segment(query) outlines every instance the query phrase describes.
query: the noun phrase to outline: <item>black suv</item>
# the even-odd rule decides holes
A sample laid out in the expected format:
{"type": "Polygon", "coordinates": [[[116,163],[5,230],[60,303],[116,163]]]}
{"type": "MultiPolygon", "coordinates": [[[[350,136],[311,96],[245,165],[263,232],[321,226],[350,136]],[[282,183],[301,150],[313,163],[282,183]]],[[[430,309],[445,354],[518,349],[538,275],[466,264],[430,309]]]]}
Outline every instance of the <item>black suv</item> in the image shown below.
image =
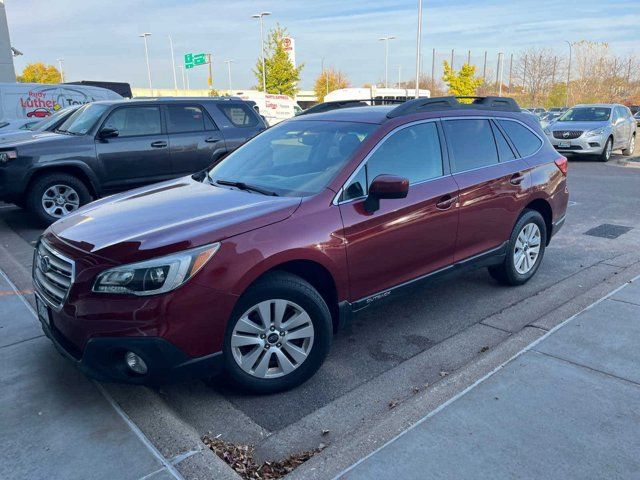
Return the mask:
{"type": "Polygon", "coordinates": [[[55,131],[24,140],[5,142],[0,145],[0,199],[29,209],[45,222],[50,223],[77,209],[95,198],[119,191],[200,171],[208,167],[267,127],[258,114],[241,99],[213,97],[209,98],[166,98],[93,102],[80,108],[55,131]]]}

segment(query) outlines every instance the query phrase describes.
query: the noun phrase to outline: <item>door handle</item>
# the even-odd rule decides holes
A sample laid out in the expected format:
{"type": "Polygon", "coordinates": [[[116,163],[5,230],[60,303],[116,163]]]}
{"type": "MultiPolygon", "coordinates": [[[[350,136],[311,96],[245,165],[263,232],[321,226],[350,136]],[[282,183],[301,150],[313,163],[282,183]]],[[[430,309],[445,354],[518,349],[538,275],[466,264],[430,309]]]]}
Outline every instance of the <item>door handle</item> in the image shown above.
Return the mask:
{"type": "Polygon", "coordinates": [[[156,148],[162,148],[167,147],[167,142],[165,141],[155,141],[151,143],[151,147],[156,148]]]}
{"type": "Polygon", "coordinates": [[[515,173],[510,179],[510,183],[513,185],[519,185],[523,182],[524,178],[525,178],[523,174],[519,173],[515,173]]]}
{"type": "Polygon", "coordinates": [[[220,141],[220,138],[210,137],[205,139],[205,142],[210,143],[216,143],[220,141]]]}
{"type": "Polygon", "coordinates": [[[446,210],[450,208],[458,199],[458,195],[454,196],[448,194],[448,195],[443,196],[436,205],[436,207],[440,210],[446,210]]]}

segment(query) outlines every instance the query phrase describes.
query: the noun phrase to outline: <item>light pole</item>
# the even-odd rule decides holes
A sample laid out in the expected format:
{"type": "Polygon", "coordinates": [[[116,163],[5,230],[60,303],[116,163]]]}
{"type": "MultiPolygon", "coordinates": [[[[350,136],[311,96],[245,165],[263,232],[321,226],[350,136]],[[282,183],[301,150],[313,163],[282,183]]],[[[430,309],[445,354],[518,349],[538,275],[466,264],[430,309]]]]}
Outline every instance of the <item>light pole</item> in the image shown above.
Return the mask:
{"type": "Polygon", "coordinates": [[[260,12],[262,13],[252,15],[252,19],[253,18],[259,19],[260,26],[261,44],[262,73],[263,81],[263,91],[266,95],[266,74],[265,61],[264,40],[263,17],[271,15],[271,12],[260,12]]]}
{"type": "Polygon", "coordinates": [[[377,40],[382,41],[386,42],[385,43],[385,88],[388,88],[388,51],[389,41],[396,38],[393,36],[385,36],[387,37],[382,37],[377,40]]]}
{"type": "Polygon", "coordinates": [[[65,80],[64,73],[63,65],[64,59],[61,58],[57,59],[57,60],[59,64],[59,68],[61,77],[61,83],[64,83],[65,80]]]}
{"type": "Polygon", "coordinates": [[[177,78],[175,60],[173,44],[171,35],[168,36],[169,39],[171,55],[172,64],[172,68],[174,84],[174,89],[176,90],[176,94],[178,89],[177,78]]]}
{"type": "Polygon", "coordinates": [[[421,42],[422,20],[422,0],[418,0],[418,23],[417,30],[416,53],[416,67],[415,90],[415,98],[419,98],[419,90],[420,70],[421,48],[421,42]]]}
{"type": "Polygon", "coordinates": [[[401,85],[402,67],[402,65],[397,65],[398,71],[398,88],[402,88],[399,86],[401,85]]]}
{"type": "Polygon", "coordinates": [[[186,89],[185,72],[184,66],[182,65],[178,65],[177,68],[181,70],[182,86],[183,90],[186,89]]]}
{"type": "Polygon", "coordinates": [[[143,38],[144,42],[145,50],[145,55],[148,77],[149,87],[151,96],[153,96],[152,81],[151,72],[150,68],[148,52],[147,37],[151,36],[151,33],[143,33],[138,36],[142,38],[143,38]]]}
{"type": "Polygon", "coordinates": [[[571,72],[572,50],[572,43],[568,41],[565,41],[569,47],[569,54],[568,69],[567,73],[566,90],[566,96],[565,107],[568,107],[569,101],[569,92],[570,80],[571,72]]]}
{"type": "Polygon", "coordinates": [[[224,63],[226,63],[228,68],[228,89],[230,90],[232,89],[231,84],[232,86],[231,75],[231,64],[234,63],[234,60],[225,60],[224,63]]]}
{"type": "Polygon", "coordinates": [[[498,76],[499,92],[499,96],[501,97],[502,96],[503,70],[503,53],[499,51],[498,56],[498,70],[499,74],[498,76]]]}

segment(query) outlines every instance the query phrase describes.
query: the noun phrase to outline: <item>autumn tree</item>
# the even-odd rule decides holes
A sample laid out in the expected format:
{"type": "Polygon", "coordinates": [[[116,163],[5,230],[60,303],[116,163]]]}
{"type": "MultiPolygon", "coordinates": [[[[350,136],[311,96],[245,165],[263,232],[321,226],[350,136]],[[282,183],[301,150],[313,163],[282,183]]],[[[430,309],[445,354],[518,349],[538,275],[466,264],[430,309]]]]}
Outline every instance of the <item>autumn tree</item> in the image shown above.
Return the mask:
{"type": "MultiPolygon", "coordinates": [[[[287,30],[279,25],[269,31],[265,53],[266,93],[287,95],[293,97],[298,91],[297,84],[300,79],[300,74],[305,64],[295,67],[292,63],[287,52],[284,48],[283,39],[288,36],[287,30]]],[[[263,91],[263,67],[262,58],[259,58],[253,71],[258,82],[256,87],[259,91],[263,91]]]]}
{"type": "Polygon", "coordinates": [[[349,87],[349,81],[344,73],[331,67],[331,68],[326,69],[315,79],[314,90],[318,102],[323,102],[325,95],[332,91],[349,87]]]}
{"type": "Polygon", "coordinates": [[[446,60],[443,62],[444,73],[442,79],[448,87],[448,92],[455,96],[473,96],[475,93],[477,88],[483,83],[482,79],[475,77],[476,67],[467,63],[463,64],[459,71],[454,70],[446,60]]]}
{"type": "Polygon", "coordinates": [[[62,80],[61,74],[55,66],[51,65],[46,65],[41,62],[29,64],[25,67],[21,75],[17,75],[17,81],[25,83],[34,83],[51,84],[60,83],[62,80]]]}
{"type": "Polygon", "coordinates": [[[522,86],[522,97],[521,102],[526,105],[537,107],[544,104],[547,96],[557,82],[561,82],[564,76],[563,62],[552,50],[544,48],[530,48],[519,55],[516,61],[514,78],[515,82],[522,86]]]}

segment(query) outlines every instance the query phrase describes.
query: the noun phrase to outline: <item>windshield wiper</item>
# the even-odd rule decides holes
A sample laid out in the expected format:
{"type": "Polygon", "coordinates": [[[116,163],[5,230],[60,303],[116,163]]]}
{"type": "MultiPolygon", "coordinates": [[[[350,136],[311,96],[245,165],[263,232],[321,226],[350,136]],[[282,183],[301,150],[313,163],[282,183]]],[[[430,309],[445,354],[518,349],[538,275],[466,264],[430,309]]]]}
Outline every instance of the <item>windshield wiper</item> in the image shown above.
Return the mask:
{"type": "Polygon", "coordinates": [[[244,182],[227,180],[219,179],[214,182],[220,185],[236,187],[236,188],[247,191],[253,191],[264,195],[273,196],[279,196],[276,192],[271,191],[255,186],[253,186],[244,182]]]}

